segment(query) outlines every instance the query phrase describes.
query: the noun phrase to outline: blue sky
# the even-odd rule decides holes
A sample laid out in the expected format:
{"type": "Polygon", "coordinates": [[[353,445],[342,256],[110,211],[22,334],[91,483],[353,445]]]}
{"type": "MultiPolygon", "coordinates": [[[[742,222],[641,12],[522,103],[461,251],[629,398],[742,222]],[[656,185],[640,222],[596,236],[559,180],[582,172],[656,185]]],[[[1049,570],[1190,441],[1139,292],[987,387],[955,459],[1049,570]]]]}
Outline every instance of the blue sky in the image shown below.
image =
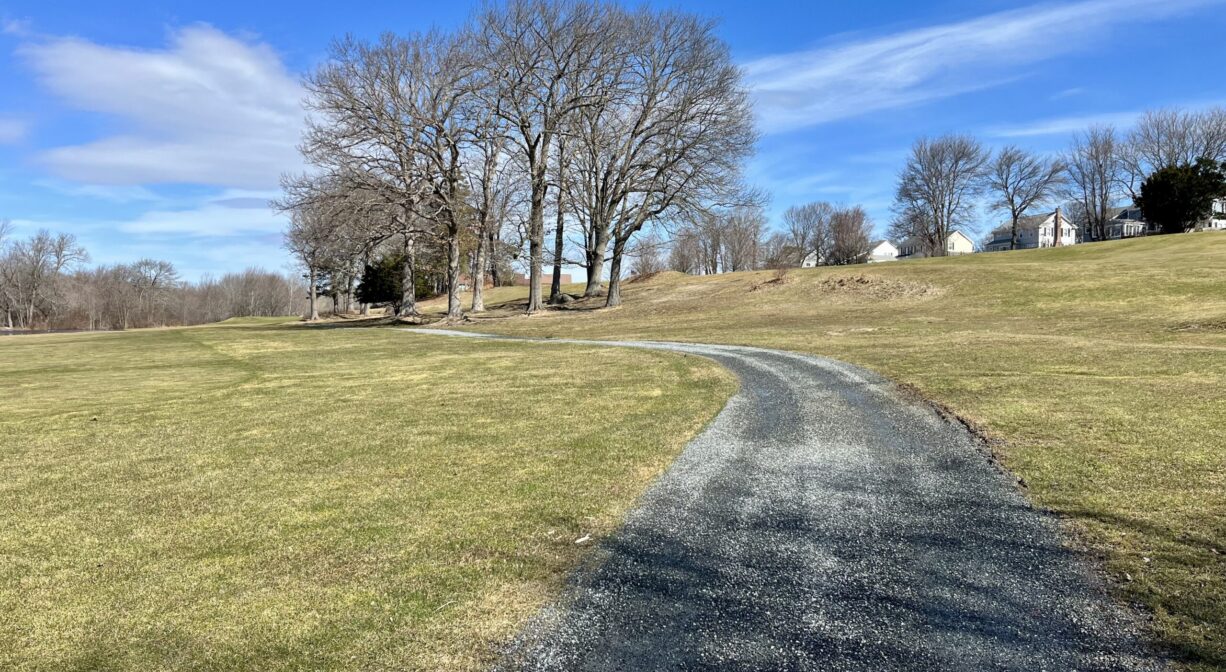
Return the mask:
{"type": "MultiPolygon", "coordinates": [[[[151,256],[172,261],[188,279],[256,265],[283,270],[290,261],[279,245],[283,221],[266,208],[281,173],[301,168],[295,148],[301,123],[299,76],[320,61],[331,38],[347,32],[360,36],[459,25],[474,7],[465,3],[214,2],[175,7],[153,2],[0,2],[0,218],[11,218],[23,235],[41,227],[76,233],[99,264],[151,256]]],[[[789,205],[817,199],[864,205],[880,229],[886,227],[895,175],[915,137],[955,131],[975,133],[991,146],[1014,143],[1047,153],[1061,150],[1074,130],[1096,122],[1126,128],[1143,109],[1170,106],[1198,107],[1226,103],[1226,0],[1096,0],[1063,4],[956,0],[933,2],[737,2],[725,1],[655,3],[722,17],[721,30],[753,89],[763,139],[748,172],[752,181],[770,193],[773,220],[789,205]]]]}

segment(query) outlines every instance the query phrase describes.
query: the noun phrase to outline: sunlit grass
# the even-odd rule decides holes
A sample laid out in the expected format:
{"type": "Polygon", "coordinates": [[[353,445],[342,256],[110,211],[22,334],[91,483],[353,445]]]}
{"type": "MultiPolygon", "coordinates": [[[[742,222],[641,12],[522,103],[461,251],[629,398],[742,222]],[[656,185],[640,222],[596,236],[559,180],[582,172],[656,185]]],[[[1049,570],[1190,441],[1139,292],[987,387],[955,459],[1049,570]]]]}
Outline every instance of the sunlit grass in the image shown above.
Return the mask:
{"type": "MultiPolygon", "coordinates": [[[[784,283],[773,282],[770,271],[692,278],[673,273],[625,286],[626,305],[616,310],[564,310],[522,319],[512,309],[496,310],[475,328],[506,333],[565,337],[666,339],[759,345],[829,355],[876,369],[946,405],[1000,442],[996,447],[1006,465],[1025,480],[1030,500],[1063,514],[1095,555],[1101,556],[1123,599],[1144,604],[1155,614],[1154,635],[1188,665],[1202,669],[1226,669],[1226,234],[1210,232],[1060,248],[791,272],[784,283]]],[[[486,302],[518,300],[523,288],[510,288],[486,302]]]]}
{"type": "Polygon", "coordinates": [[[644,487],[718,409],[736,384],[728,374],[704,359],[649,352],[441,339],[385,329],[319,329],[248,319],[211,327],[108,334],[13,337],[0,342],[0,670],[97,670],[480,669],[520,624],[555,593],[586,547],[575,540],[608,533],[644,487]]]}

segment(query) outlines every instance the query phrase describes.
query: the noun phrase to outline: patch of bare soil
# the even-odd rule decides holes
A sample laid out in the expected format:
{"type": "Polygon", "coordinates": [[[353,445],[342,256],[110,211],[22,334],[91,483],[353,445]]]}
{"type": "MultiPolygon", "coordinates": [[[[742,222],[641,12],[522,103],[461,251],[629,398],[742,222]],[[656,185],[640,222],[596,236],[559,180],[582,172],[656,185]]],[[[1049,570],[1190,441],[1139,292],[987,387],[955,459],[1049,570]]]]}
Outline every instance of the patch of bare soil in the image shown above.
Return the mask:
{"type": "Polygon", "coordinates": [[[1226,317],[1221,318],[1213,318],[1179,323],[1172,326],[1170,330],[1178,332],[1226,332],[1226,317]]]}
{"type": "Polygon", "coordinates": [[[836,296],[845,296],[861,299],[865,298],[885,301],[903,299],[932,298],[944,293],[942,288],[926,283],[862,275],[829,277],[821,281],[818,286],[821,291],[836,296]]]}
{"type": "Polygon", "coordinates": [[[795,280],[789,273],[787,268],[776,270],[770,279],[751,285],[750,290],[752,292],[773,288],[789,284],[795,280]]]}

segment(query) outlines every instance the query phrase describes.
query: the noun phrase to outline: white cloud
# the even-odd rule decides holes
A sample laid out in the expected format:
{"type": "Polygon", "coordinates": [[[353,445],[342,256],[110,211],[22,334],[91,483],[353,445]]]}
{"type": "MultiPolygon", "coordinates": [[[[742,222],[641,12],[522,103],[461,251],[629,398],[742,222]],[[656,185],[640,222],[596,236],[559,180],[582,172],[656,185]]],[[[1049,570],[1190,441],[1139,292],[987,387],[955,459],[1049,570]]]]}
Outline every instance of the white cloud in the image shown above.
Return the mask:
{"type": "Polygon", "coordinates": [[[0,21],[0,33],[9,35],[20,36],[26,36],[30,34],[31,30],[31,22],[27,19],[17,19],[5,18],[0,21]]]}
{"type": "Polygon", "coordinates": [[[768,132],[781,132],[851,117],[868,112],[898,108],[996,86],[1020,76],[1018,68],[1093,47],[1115,26],[1156,20],[1206,6],[1222,4],[1221,0],[1091,0],[1067,5],[1043,5],[988,15],[967,21],[922,28],[810,50],[770,56],[744,64],[748,79],[755,96],[761,125],[768,132]]]}
{"type": "Polygon", "coordinates": [[[92,183],[118,184],[193,183],[233,187],[262,188],[274,187],[281,172],[299,169],[300,161],[296,149],[304,114],[300,105],[302,90],[296,78],[288,72],[276,53],[267,45],[240,40],[207,26],[194,26],[174,33],[166,50],[144,50],[107,46],[76,38],[59,38],[23,46],[20,51],[36,72],[42,85],[78,109],[110,115],[122,121],[126,131],[85,144],[52,149],[40,157],[61,178],[92,183]]]}
{"type": "Polygon", "coordinates": [[[28,126],[25,122],[15,119],[0,118],[0,144],[10,144],[18,142],[24,139],[28,131],[28,126]]]}
{"type": "Polygon", "coordinates": [[[1117,130],[1131,127],[1141,115],[1140,111],[1121,112],[1071,116],[1047,119],[1019,125],[999,127],[988,129],[986,133],[989,137],[1002,138],[1018,138],[1060,135],[1068,135],[1085,130],[1093,126],[1114,126],[1117,130]]]}
{"type": "Polygon", "coordinates": [[[118,230],[133,234],[172,234],[182,236],[199,236],[220,237],[253,234],[276,234],[283,230],[286,224],[285,218],[267,207],[251,207],[255,203],[244,203],[235,208],[223,203],[211,202],[194,209],[176,210],[154,210],[143,213],[135,219],[118,224],[118,230]]]}

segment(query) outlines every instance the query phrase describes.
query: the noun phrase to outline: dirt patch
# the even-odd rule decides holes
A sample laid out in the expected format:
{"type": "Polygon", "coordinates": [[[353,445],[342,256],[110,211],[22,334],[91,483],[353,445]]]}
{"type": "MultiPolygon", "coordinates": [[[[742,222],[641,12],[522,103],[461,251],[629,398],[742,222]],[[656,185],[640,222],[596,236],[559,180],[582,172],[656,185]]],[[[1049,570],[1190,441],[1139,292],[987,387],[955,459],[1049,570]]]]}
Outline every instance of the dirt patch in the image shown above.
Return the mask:
{"type": "Polygon", "coordinates": [[[934,285],[918,282],[862,275],[827,277],[817,285],[821,291],[832,295],[874,299],[884,301],[902,299],[933,298],[943,293],[943,289],[934,285]]]}
{"type": "Polygon", "coordinates": [[[765,281],[752,284],[749,291],[753,292],[789,284],[795,279],[789,273],[790,269],[782,268],[774,271],[771,278],[765,281]]]}
{"type": "Polygon", "coordinates": [[[1169,328],[1173,331],[1180,332],[1226,332],[1226,317],[1177,323],[1169,328]]]}

